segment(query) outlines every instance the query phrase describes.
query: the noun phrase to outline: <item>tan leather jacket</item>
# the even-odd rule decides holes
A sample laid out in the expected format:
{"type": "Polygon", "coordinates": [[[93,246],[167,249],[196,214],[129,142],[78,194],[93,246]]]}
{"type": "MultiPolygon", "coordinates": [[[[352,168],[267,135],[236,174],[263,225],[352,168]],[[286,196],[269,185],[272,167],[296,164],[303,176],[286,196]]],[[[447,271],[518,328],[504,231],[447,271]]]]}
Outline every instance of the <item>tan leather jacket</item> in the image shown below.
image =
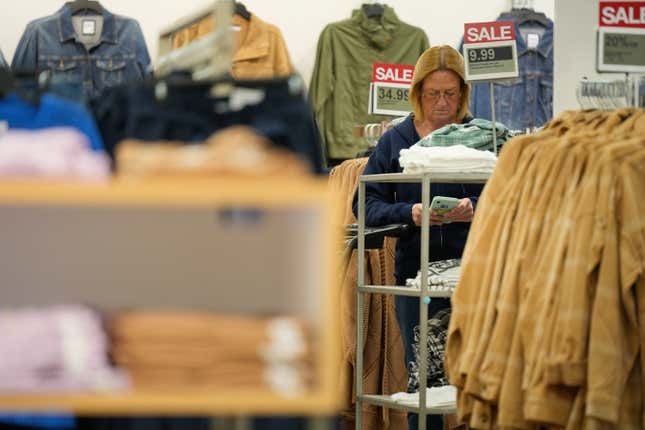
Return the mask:
{"type": "MultiPolygon", "coordinates": [[[[255,14],[251,14],[250,20],[246,20],[238,15],[234,15],[231,23],[234,28],[239,29],[236,33],[236,50],[232,59],[232,75],[238,79],[263,79],[290,75],[294,72],[283,36],[277,27],[258,18],[255,14]]],[[[212,32],[214,28],[213,18],[209,17],[179,32],[173,36],[173,48],[177,49],[212,32]]]]}

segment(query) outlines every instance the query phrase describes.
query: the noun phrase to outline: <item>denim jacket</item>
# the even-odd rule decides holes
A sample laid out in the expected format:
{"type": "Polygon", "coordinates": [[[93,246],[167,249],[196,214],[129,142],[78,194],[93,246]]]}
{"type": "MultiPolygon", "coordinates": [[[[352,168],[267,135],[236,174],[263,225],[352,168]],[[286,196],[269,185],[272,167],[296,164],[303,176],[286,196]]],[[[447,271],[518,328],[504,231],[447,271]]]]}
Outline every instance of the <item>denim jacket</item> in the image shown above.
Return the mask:
{"type": "MultiPolygon", "coordinates": [[[[537,23],[528,22],[521,25],[515,24],[515,32],[517,36],[517,49],[519,73],[519,77],[511,80],[496,82],[494,86],[496,120],[515,130],[523,130],[527,128],[540,127],[553,117],[553,23],[550,19],[546,28],[537,23]],[[529,49],[523,35],[532,32],[541,33],[537,49],[529,49]]],[[[492,120],[490,98],[490,90],[488,82],[472,84],[471,113],[477,118],[492,120]]],[[[514,20],[510,14],[501,14],[497,21],[514,20]]]]}
{"type": "Polygon", "coordinates": [[[150,72],[150,59],[141,28],[136,20],[112,14],[104,9],[103,14],[103,27],[99,43],[88,51],[78,38],[73,26],[71,8],[66,5],[53,15],[33,21],[28,24],[16,50],[12,64],[13,70],[50,70],[56,82],[65,82],[73,84],[80,84],[85,97],[96,97],[106,88],[133,81],[140,80],[150,72]]]}

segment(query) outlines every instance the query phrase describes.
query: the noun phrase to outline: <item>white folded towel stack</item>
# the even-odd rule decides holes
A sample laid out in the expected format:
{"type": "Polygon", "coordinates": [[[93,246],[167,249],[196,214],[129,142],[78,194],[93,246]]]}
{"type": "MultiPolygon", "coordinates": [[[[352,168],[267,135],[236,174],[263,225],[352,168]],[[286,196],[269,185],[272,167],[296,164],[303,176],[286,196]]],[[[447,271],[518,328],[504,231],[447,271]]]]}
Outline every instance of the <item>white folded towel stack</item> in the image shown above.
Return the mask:
{"type": "Polygon", "coordinates": [[[408,149],[402,149],[400,152],[399,164],[403,169],[403,173],[415,174],[431,172],[436,173],[492,173],[497,161],[497,157],[492,152],[478,150],[461,145],[450,146],[446,147],[424,147],[416,144],[408,149]]]}

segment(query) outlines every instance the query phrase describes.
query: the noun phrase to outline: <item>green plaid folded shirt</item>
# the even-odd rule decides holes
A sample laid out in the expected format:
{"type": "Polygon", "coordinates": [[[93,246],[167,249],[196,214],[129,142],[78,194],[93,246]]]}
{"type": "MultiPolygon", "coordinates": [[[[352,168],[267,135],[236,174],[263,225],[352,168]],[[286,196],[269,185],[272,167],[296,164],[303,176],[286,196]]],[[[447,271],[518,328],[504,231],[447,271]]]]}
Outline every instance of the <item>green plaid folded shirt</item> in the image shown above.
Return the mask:
{"type": "MultiPolygon", "coordinates": [[[[486,150],[493,151],[493,123],[487,120],[476,118],[465,124],[452,124],[442,127],[419,141],[418,145],[427,147],[434,146],[446,146],[461,145],[480,150],[486,150]]],[[[516,134],[501,123],[496,122],[496,126],[497,144],[498,148],[516,134]]]]}

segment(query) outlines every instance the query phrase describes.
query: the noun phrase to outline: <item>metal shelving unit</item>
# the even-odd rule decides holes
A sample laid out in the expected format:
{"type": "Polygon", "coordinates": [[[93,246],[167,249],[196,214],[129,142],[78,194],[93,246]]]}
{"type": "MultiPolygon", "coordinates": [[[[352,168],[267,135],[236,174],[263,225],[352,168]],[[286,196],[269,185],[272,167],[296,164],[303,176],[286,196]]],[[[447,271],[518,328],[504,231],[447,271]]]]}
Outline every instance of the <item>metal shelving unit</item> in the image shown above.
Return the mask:
{"type": "MultiPolygon", "coordinates": [[[[458,172],[456,173],[436,173],[408,174],[398,173],[360,176],[358,188],[358,269],[357,314],[356,391],[356,429],[362,430],[362,407],[364,403],[395,409],[405,410],[419,414],[419,430],[426,430],[426,415],[441,415],[455,413],[455,408],[428,408],[426,404],[427,366],[420,366],[419,406],[401,405],[385,395],[367,395],[363,393],[362,379],[363,369],[363,323],[362,319],[364,304],[363,294],[389,294],[419,297],[420,321],[428,321],[427,306],[431,298],[450,297],[450,292],[434,292],[428,290],[429,232],[430,183],[485,183],[491,175],[468,172],[458,172]],[[417,288],[365,285],[364,279],[365,267],[365,187],[368,182],[422,183],[422,201],[421,252],[420,260],[421,274],[421,287],[417,288]]],[[[426,324],[420,324],[420,344],[427,344],[428,329],[426,324]]],[[[427,363],[427,348],[421,348],[420,363],[427,363]]]]}

